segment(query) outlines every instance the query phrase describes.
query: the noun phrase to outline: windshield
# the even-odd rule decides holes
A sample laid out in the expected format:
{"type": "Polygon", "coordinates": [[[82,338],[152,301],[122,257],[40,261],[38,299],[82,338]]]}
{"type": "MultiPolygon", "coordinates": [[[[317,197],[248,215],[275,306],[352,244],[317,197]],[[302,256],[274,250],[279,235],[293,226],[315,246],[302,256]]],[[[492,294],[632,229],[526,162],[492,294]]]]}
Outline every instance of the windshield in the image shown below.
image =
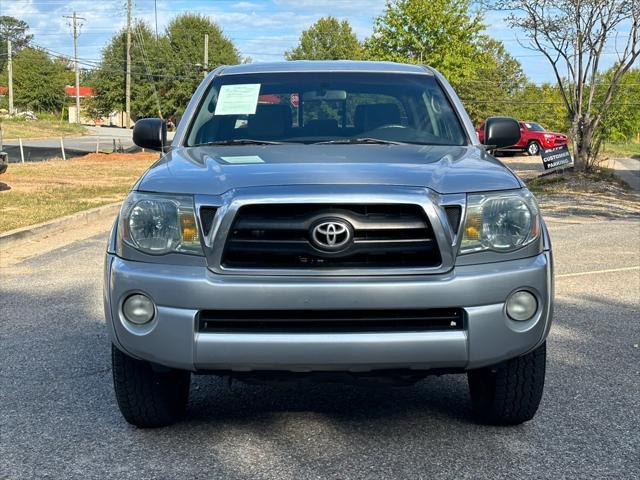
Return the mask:
{"type": "Polygon", "coordinates": [[[546,131],[544,127],[537,123],[529,122],[526,123],[527,128],[531,131],[543,132],[546,131]]]}
{"type": "Polygon", "coordinates": [[[220,76],[214,79],[198,109],[187,136],[187,146],[210,144],[276,143],[404,143],[438,145],[465,145],[467,140],[458,117],[434,77],[429,75],[316,72],[312,73],[269,73],[220,76]]]}

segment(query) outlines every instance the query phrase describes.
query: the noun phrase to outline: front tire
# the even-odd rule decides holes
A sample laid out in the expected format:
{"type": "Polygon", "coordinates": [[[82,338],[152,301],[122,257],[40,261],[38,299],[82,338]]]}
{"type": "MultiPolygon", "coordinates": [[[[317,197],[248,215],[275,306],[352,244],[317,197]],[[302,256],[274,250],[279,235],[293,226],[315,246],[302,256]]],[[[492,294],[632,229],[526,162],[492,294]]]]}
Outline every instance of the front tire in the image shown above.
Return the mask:
{"type": "Polygon", "coordinates": [[[540,154],[540,150],[541,150],[540,144],[536,141],[532,141],[528,144],[527,149],[527,153],[531,156],[535,156],[540,154]]]}
{"type": "Polygon", "coordinates": [[[517,425],[532,419],[536,413],[542,397],[545,377],[546,357],[546,342],[531,352],[520,357],[514,358],[497,365],[474,370],[468,372],[468,379],[474,414],[481,422],[494,425],[517,425]]]}
{"type": "Polygon", "coordinates": [[[151,363],[130,357],[112,345],[112,364],[114,387],[119,408],[127,422],[140,428],[152,428],[170,425],[184,415],[188,399],[191,374],[187,371],[174,369],[154,370],[151,363]]]}

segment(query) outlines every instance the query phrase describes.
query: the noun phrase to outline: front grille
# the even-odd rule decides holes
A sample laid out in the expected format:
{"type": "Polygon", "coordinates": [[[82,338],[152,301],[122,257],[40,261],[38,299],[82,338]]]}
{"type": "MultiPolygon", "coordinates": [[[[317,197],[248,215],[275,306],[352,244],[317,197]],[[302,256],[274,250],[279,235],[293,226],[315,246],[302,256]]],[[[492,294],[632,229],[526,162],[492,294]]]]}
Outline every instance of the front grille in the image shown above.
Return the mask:
{"type": "Polygon", "coordinates": [[[200,209],[200,218],[204,236],[207,236],[211,230],[214,220],[217,209],[217,207],[203,206],[200,209]]]}
{"type": "Polygon", "coordinates": [[[328,204],[275,204],[271,205],[248,205],[239,209],[229,234],[222,257],[221,266],[229,268],[285,269],[378,268],[423,268],[436,267],[441,264],[441,257],[433,231],[424,210],[419,205],[391,204],[378,205],[328,204]],[[311,229],[324,219],[336,220],[346,222],[352,230],[353,241],[341,251],[322,251],[311,240],[311,229]]]}
{"type": "Polygon", "coordinates": [[[464,329],[464,310],[456,308],[450,309],[362,310],[208,310],[200,312],[198,318],[198,331],[205,333],[362,333],[385,332],[412,332],[423,331],[460,330],[464,329]]]}
{"type": "Polygon", "coordinates": [[[444,207],[447,218],[450,226],[453,231],[456,232],[458,231],[460,224],[462,208],[458,205],[452,205],[450,206],[446,206],[444,207]]]}

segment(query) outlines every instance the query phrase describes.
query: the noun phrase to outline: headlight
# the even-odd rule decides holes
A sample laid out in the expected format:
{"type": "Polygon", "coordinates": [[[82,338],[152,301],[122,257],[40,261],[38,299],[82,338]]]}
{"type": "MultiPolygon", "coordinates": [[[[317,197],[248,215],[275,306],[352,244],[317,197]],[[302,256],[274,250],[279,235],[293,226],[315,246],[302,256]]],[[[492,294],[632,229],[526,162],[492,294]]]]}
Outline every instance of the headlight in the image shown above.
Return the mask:
{"type": "Polygon", "coordinates": [[[127,198],[121,207],[118,233],[123,242],[144,253],[157,255],[175,252],[202,254],[202,250],[194,213],[193,198],[189,196],[162,195],[133,192],[127,198]]]}
{"type": "Polygon", "coordinates": [[[486,250],[492,250],[504,252],[513,251],[530,243],[538,237],[539,231],[539,211],[534,198],[528,190],[524,189],[522,191],[501,193],[475,194],[468,196],[466,214],[461,245],[461,253],[468,253],[486,250]]]}
{"type": "Polygon", "coordinates": [[[544,138],[548,139],[552,139],[556,136],[552,134],[544,134],[544,138]]]}

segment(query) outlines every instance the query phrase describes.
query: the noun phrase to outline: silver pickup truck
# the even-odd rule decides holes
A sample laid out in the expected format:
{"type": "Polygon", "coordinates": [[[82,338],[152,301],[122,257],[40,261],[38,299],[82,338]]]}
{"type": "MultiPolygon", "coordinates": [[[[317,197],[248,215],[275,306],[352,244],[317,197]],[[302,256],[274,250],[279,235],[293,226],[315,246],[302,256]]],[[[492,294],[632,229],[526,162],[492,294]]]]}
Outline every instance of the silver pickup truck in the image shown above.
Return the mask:
{"type": "Polygon", "coordinates": [[[472,409],[480,421],[492,424],[516,424],[532,419],[542,398],[546,360],[545,341],[551,324],[553,297],[552,255],[549,237],[535,200],[517,176],[487,152],[516,143],[520,134],[516,120],[493,116],[485,123],[485,145],[480,145],[470,119],[449,83],[434,68],[392,63],[329,61],[222,66],[209,74],[192,97],[170,146],[166,141],[166,123],[160,119],[137,120],[133,139],[139,146],[165,153],[138,181],[124,202],[108,242],[105,266],[104,305],[112,347],[113,376],[118,405],[127,422],[144,428],[170,424],[186,412],[192,372],[219,375],[248,381],[303,377],[409,385],[431,374],[467,373],[472,409]]]}

